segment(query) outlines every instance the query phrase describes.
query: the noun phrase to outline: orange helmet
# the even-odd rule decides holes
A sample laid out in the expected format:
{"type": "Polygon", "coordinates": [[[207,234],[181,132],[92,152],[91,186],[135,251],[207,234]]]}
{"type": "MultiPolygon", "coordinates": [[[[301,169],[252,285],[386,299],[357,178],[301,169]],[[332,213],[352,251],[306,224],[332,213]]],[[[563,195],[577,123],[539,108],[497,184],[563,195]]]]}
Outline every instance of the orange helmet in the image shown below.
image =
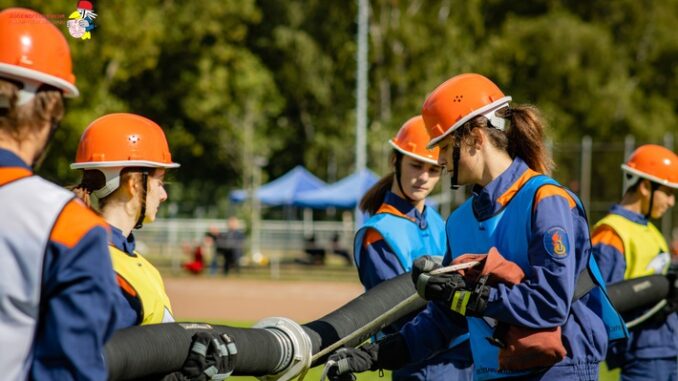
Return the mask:
{"type": "Polygon", "coordinates": [[[78,146],[75,162],[71,165],[71,169],[99,169],[106,177],[106,186],[94,194],[100,197],[104,197],[119,187],[119,175],[121,170],[126,167],[171,168],[179,167],[179,164],[172,162],[171,156],[165,135],[161,127],[151,120],[141,116],[129,113],[116,113],[103,116],[92,122],[83,133],[78,146]]]}
{"type": "Polygon", "coordinates": [[[440,85],[426,98],[422,110],[422,116],[431,139],[428,144],[429,148],[437,145],[442,139],[473,118],[480,115],[487,117],[495,128],[503,130],[505,123],[505,119],[495,115],[495,111],[508,106],[511,97],[505,95],[494,83],[484,76],[473,73],[467,73],[452,77],[440,85]]]}
{"type": "Polygon", "coordinates": [[[624,188],[626,189],[637,182],[637,178],[643,178],[668,187],[678,189],[678,155],[663,146],[649,144],[638,147],[630,156],[626,163],[621,165],[622,170],[627,174],[624,188]]]}
{"type": "Polygon", "coordinates": [[[402,153],[418,160],[433,164],[438,164],[439,149],[436,147],[428,150],[426,146],[430,138],[424,124],[424,122],[421,116],[415,116],[404,123],[394,138],[390,139],[389,143],[393,148],[402,153]]]}
{"type": "Polygon", "coordinates": [[[63,35],[51,21],[39,13],[28,9],[18,8],[9,8],[0,12],[0,43],[2,47],[0,51],[0,77],[4,77],[22,82],[25,86],[20,90],[18,103],[23,104],[30,100],[41,85],[46,84],[60,89],[66,97],[77,97],[79,93],[75,85],[75,77],[72,71],[72,64],[69,46],[63,35]]]}

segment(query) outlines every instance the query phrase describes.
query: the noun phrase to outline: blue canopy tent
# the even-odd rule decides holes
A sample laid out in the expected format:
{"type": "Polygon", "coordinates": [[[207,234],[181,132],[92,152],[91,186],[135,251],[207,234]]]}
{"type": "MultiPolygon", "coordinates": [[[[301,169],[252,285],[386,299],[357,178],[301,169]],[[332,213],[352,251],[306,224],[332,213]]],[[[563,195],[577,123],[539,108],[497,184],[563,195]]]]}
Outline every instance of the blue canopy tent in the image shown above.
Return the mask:
{"type": "MultiPolygon", "coordinates": [[[[322,188],[327,185],[323,181],[319,179],[302,166],[298,165],[280,177],[270,182],[259,187],[255,194],[261,204],[271,206],[286,206],[293,205],[298,195],[304,192],[311,191],[322,188]]],[[[246,191],[242,190],[236,190],[231,192],[229,197],[232,202],[239,203],[244,202],[248,196],[246,191]]]]}
{"type": "Polygon", "coordinates": [[[308,191],[299,194],[296,199],[295,204],[297,206],[319,209],[323,209],[332,207],[342,209],[351,209],[356,207],[361,197],[366,193],[369,188],[379,180],[378,176],[368,169],[364,169],[355,173],[321,189],[308,191]]]}

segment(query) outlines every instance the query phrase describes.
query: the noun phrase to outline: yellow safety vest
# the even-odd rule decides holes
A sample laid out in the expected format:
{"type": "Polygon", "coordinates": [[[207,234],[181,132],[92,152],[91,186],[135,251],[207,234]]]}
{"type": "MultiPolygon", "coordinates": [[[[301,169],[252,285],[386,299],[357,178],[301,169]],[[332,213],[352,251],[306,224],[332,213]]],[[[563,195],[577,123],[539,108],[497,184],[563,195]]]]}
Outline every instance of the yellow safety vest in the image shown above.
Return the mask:
{"type": "Polygon", "coordinates": [[[624,217],[617,214],[609,214],[594,225],[594,230],[602,225],[606,225],[613,229],[620,237],[624,246],[624,253],[626,265],[625,275],[625,279],[630,279],[660,273],[666,273],[670,264],[670,256],[668,253],[668,247],[663,236],[655,226],[650,222],[646,225],[636,223],[624,217]]]}
{"type": "Polygon", "coordinates": [[[166,294],[164,284],[159,272],[153,265],[137,252],[132,256],[109,244],[113,267],[118,276],[128,284],[123,287],[121,284],[122,292],[131,297],[136,298],[140,301],[142,320],[141,325],[173,322],[174,320],[169,298],[166,294]]]}

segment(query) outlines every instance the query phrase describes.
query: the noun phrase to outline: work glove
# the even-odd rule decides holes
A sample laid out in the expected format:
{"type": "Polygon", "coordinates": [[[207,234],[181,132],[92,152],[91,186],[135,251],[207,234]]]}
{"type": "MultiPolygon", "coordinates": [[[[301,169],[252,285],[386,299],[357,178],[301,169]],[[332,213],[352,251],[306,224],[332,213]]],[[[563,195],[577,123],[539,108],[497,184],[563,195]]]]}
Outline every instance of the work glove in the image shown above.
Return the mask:
{"type": "Polygon", "coordinates": [[[342,348],[330,355],[325,366],[324,375],[326,374],[331,381],[354,381],[356,377],[352,374],[362,372],[369,370],[386,369],[391,370],[401,368],[409,362],[409,351],[406,343],[402,335],[395,333],[386,336],[378,342],[367,344],[359,348],[342,348]]]}
{"type": "Polygon", "coordinates": [[[463,316],[473,316],[477,317],[482,316],[487,306],[487,302],[489,298],[490,288],[486,283],[488,278],[487,276],[482,276],[475,285],[470,285],[454,291],[447,302],[451,310],[463,316]]]}
{"type": "Polygon", "coordinates": [[[180,372],[175,372],[166,376],[161,381],[217,381],[226,379],[231,375],[234,369],[237,356],[237,349],[235,344],[231,337],[226,334],[219,334],[207,332],[199,332],[193,335],[190,350],[188,357],[184,363],[180,372]]]}
{"type": "Polygon", "coordinates": [[[418,258],[413,263],[412,274],[412,279],[418,294],[424,299],[429,300],[449,301],[453,292],[466,286],[463,277],[457,273],[449,273],[433,275],[430,272],[442,266],[430,256],[423,256],[418,258]]]}
{"type": "Polygon", "coordinates": [[[358,373],[370,370],[376,370],[375,365],[377,361],[378,343],[372,343],[359,348],[341,348],[329,356],[326,366],[327,375],[330,381],[355,381],[356,379],[353,373],[358,373]]]}

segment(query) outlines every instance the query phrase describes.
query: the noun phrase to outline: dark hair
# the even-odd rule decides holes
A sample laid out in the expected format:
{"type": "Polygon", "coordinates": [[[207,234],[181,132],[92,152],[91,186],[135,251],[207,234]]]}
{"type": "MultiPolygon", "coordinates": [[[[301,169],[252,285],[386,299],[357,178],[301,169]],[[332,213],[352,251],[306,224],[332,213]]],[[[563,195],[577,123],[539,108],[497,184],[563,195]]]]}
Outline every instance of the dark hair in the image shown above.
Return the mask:
{"type": "Polygon", "coordinates": [[[505,150],[511,158],[520,157],[533,170],[550,175],[554,167],[554,163],[547,150],[544,141],[545,124],[538,109],[530,105],[518,105],[511,108],[507,107],[497,111],[497,115],[507,119],[511,122],[504,131],[491,127],[488,119],[482,116],[475,117],[463,125],[455,132],[455,136],[466,144],[472,144],[471,130],[475,128],[483,128],[493,145],[498,148],[505,150]]]}
{"type": "Polygon", "coordinates": [[[0,105],[0,130],[4,131],[18,141],[24,140],[26,136],[38,129],[46,123],[51,123],[55,121],[60,121],[63,116],[64,110],[62,92],[58,89],[48,85],[41,86],[35,94],[32,101],[20,106],[17,103],[19,96],[19,90],[23,85],[19,82],[12,81],[4,78],[0,78],[0,100],[4,100],[0,105]]]}
{"type": "MultiPolygon", "coordinates": [[[[83,177],[79,185],[71,187],[71,189],[87,206],[91,207],[91,193],[96,190],[100,189],[105,186],[106,182],[105,175],[101,171],[94,169],[83,170],[83,177]]],[[[141,172],[147,172],[151,176],[155,173],[155,168],[150,168],[128,167],[122,169],[120,173],[120,185],[127,183],[132,178],[136,181],[141,181],[141,172]]],[[[105,197],[97,200],[99,209],[102,211],[110,197],[115,191],[105,197]]]]}

